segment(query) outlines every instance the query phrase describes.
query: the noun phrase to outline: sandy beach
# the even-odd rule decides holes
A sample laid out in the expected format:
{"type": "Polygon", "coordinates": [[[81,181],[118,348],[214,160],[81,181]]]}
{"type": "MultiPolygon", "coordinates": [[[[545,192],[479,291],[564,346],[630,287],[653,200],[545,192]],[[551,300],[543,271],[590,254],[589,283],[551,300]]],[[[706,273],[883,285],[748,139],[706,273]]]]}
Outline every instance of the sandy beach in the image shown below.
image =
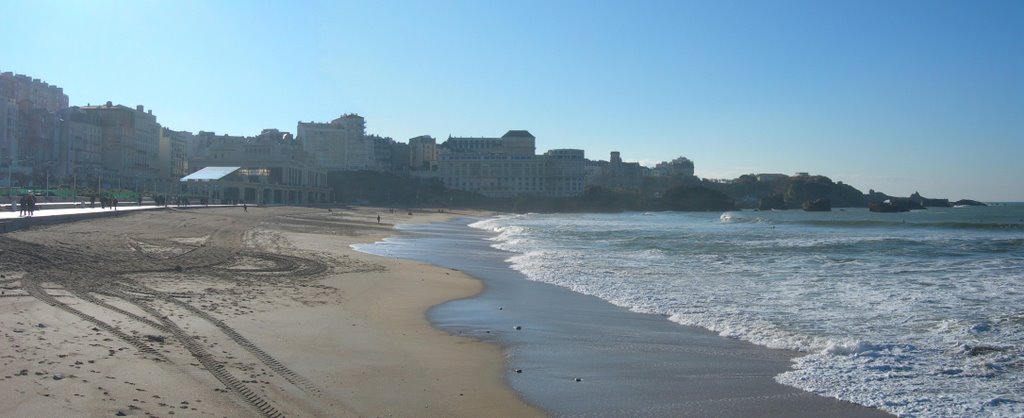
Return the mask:
{"type": "Polygon", "coordinates": [[[0,326],[4,341],[0,356],[0,416],[537,416],[543,413],[523,403],[504,381],[505,363],[500,346],[449,334],[431,327],[424,314],[428,308],[447,300],[472,296],[482,290],[482,283],[454,270],[355,252],[349,244],[375,241],[395,233],[392,224],[440,221],[453,215],[436,213],[394,214],[379,209],[248,208],[145,211],[99,219],[32,228],[0,236],[0,326]]]}

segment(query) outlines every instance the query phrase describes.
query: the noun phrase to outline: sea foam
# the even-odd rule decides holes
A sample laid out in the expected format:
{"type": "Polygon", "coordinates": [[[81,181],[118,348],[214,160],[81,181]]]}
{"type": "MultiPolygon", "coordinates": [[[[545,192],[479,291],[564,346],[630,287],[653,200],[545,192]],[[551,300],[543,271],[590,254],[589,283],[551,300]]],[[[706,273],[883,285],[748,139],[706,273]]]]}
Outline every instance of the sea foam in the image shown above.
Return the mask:
{"type": "Polygon", "coordinates": [[[800,212],[762,212],[754,217],[738,211],[719,215],[660,213],[602,215],[520,215],[491,218],[470,225],[494,233],[493,247],[509,252],[508,263],[529,279],[559,285],[640,312],[664,315],[674,322],[706,328],[726,337],[741,339],[769,347],[795,350],[805,353],[795,360],[793,370],[776,377],[783,384],[909,416],[1024,416],[1024,318],[1024,249],[1021,228],[965,228],[961,225],[986,222],[968,218],[977,212],[966,209],[915,216],[913,234],[894,229],[895,221],[878,222],[866,211],[811,214],[800,212]]]}

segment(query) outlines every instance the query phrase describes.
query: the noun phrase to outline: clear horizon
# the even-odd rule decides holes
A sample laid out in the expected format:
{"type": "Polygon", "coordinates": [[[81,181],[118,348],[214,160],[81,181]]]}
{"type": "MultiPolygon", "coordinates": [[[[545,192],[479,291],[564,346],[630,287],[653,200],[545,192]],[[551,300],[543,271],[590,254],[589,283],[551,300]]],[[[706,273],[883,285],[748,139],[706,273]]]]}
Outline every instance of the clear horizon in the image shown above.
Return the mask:
{"type": "Polygon", "coordinates": [[[225,1],[140,2],[0,0],[0,15],[9,17],[0,30],[0,70],[29,75],[64,89],[73,105],[113,103],[151,108],[163,127],[252,136],[267,127],[293,132],[298,121],[326,122],[348,112],[366,117],[368,132],[405,142],[414,136],[499,136],[511,129],[527,129],[537,137],[538,150],[579,147],[591,159],[607,160],[610,151],[620,151],[624,160],[649,164],[684,156],[694,161],[698,177],[734,178],[744,174],[811,172],[858,187],[903,196],[917,191],[927,197],[1024,202],[1024,3],[1012,1],[931,1],[826,3],[809,1],[749,2],[515,2],[306,2],[299,4],[225,1]]]}

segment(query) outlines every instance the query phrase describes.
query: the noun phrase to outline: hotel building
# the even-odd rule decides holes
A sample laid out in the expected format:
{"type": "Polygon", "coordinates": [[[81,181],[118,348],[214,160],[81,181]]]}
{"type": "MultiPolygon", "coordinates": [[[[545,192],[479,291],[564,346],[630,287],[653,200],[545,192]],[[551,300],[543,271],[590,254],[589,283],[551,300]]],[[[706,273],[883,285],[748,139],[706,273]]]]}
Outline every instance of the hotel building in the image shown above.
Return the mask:
{"type": "Polygon", "coordinates": [[[562,149],[551,150],[542,155],[535,155],[535,137],[526,130],[511,130],[500,138],[449,137],[439,148],[438,165],[441,179],[447,188],[473,192],[490,197],[516,197],[523,196],[566,197],[582,195],[584,186],[584,150],[562,149]]]}

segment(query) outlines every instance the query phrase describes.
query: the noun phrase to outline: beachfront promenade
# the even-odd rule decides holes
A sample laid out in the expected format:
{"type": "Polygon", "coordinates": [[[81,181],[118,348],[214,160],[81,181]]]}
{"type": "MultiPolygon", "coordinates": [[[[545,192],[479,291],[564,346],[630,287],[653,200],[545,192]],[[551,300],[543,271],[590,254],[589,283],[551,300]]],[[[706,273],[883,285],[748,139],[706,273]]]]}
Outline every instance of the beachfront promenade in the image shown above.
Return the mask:
{"type": "MultiPolygon", "coordinates": [[[[94,207],[90,207],[89,202],[83,204],[67,203],[37,203],[35,212],[31,218],[35,218],[59,216],[76,215],[97,214],[116,211],[111,208],[102,209],[98,204],[94,207]]],[[[0,220],[17,219],[30,218],[28,217],[19,215],[19,210],[12,210],[9,204],[0,205],[0,220]]],[[[158,209],[166,209],[162,206],[146,205],[140,206],[136,204],[119,204],[116,212],[125,211],[145,210],[158,209]]]]}
{"type": "MultiPolygon", "coordinates": [[[[175,206],[160,206],[154,205],[150,202],[143,202],[143,206],[133,202],[119,204],[116,210],[109,207],[101,208],[98,201],[94,207],[88,202],[65,202],[55,203],[45,202],[36,204],[36,209],[32,216],[22,216],[20,210],[12,210],[11,205],[7,204],[0,205],[0,233],[12,232],[36,225],[49,225],[64,222],[113,216],[130,211],[151,210],[165,210],[171,208],[179,208],[175,206]]],[[[231,205],[193,205],[180,208],[226,207],[231,205]]]]}

